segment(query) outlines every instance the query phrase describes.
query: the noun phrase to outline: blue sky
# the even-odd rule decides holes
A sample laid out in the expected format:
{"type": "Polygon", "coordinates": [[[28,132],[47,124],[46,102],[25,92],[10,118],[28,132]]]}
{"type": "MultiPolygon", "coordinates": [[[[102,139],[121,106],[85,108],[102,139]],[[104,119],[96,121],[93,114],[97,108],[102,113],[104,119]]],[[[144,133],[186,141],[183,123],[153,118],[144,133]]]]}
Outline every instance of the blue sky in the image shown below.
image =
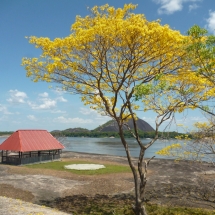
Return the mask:
{"type": "MultiPolygon", "coordinates": [[[[90,13],[88,7],[90,8],[96,5],[103,5],[107,3],[112,6],[121,7],[126,3],[138,4],[137,9],[133,12],[145,14],[146,18],[151,21],[161,19],[161,24],[168,24],[172,28],[185,34],[190,27],[195,24],[208,29],[210,33],[215,34],[215,4],[214,0],[135,0],[131,1],[123,0],[59,0],[0,0],[0,72],[1,76],[0,81],[1,92],[0,97],[0,131],[14,131],[20,129],[45,129],[49,131],[56,129],[62,130],[67,128],[82,127],[92,129],[106,122],[109,118],[101,116],[94,111],[83,105],[79,97],[51,88],[49,83],[35,83],[26,77],[24,68],[20,65],[22,57],[38,57],[40,52],[29,44],[25,36],[39,36],[52,38],[63,37],[70,35],[70,27],[74,23],[76,15],[86,16],[90,13]]],[[[176,123],[183,123],[190,128],[194,122],[205,120],[199,111],[191,111],[176,116],[176,123]]],[[[155,115],[152,113],[139,112],[139,117],[154,126],[155,115]]],[[[174,124],[169,130],[176,130],[174,124]]]]}

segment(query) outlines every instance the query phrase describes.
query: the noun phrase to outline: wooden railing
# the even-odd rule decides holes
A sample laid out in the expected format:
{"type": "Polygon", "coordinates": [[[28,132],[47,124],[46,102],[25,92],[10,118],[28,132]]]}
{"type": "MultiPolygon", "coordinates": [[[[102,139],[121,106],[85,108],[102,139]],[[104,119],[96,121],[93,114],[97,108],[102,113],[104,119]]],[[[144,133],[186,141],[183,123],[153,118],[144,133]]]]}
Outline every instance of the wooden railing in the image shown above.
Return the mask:
{"type": "Polygon", "coordinates": [[[37,163],[59,159],[60,159],[60,154],[55,154],[53,155],[46,155],[30,157],[24,157],[20,158],[17,156],[3,156],[2,158],[2,162],[3,164],[18,165],[23,165],[33,163],[37,163]]]}

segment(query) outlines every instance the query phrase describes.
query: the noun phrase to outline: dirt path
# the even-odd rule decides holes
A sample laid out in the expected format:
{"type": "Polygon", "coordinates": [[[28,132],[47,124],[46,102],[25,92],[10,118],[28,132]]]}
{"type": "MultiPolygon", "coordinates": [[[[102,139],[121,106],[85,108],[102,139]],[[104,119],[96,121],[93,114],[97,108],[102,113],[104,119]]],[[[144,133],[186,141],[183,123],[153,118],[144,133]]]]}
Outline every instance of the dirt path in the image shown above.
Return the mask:
{"type": "MultiPolygon", "coordinates": [[[[77,175],[67,172],[62,172],[51,170],[46,170],[32,169],[22,166],[20,167],[4,165],[0,165],[0,195],[8,197],[21,199],[33,203],[49,205],[55,207],[59,202],[68,200],[71,203],[73,199],[83,201],[83,196],[89,197],[99,196],[99,198],[105,198],[121,194],[128,195],[132,195],[134,190],[133,177],[131,173],[108,174],[104,175],[90,176],[77,175]]],[[[187,162],[182,162],[176,163],[171,160],[155,159],[150,162],[149,168],[147,190],[146,194],[149,201],[160,204],[206,207],[211,209],[215,204],[209,201],[214,198],[214,193],[212,189],[215,173],[215,168],[204,164],[191,164],[187,162]],[[210,194],[207,201],[204,198],[205,193],[210,194]]],[[[122,164],[127,165],[127,159],[123,157],[68,152],[64,152],[62,156],[63,160],[82,160],[89,161],[93,163],[101,163],[122,164]]]]}

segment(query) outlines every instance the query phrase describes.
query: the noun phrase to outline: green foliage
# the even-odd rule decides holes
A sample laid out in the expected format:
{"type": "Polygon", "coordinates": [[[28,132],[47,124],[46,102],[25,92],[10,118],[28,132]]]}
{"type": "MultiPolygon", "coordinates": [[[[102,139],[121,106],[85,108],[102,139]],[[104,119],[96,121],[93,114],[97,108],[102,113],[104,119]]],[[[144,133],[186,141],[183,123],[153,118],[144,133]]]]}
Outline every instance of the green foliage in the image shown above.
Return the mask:
{"type": "MultiPolygon", "coordinates": [[[[93,130],[94,131],[86,132],[73,132],[63,131],[55,133],[56,132],[51,132],[53,136],[57,136],[74,137],[90,137],[95,138],[112,137],[119,138],[119,136],[118,132],[101,132],[93,130]]],[[[166,139],[170,138],[172,139],[179,135],[183,135],[182,134],[174,131],[170,132],[158,132],[158,137],[161,138],[166,139]]],[[[139,130],[139,137],[142,138],[154,138],[155,136],[155,132],[146,132],[139,130]]],[[[124,134],[125,138],[133,138],[132,134],[128,131],[124,131],[124,134]]],[[[189,138],[191,138],[191,135],[189,135],[189,138]]]]}
{"type": "Polygon", "coordinates": [[[188,34],[192,38],[192,42],[189,46],[188,44],[187,50],[191,55],[197,59],[195,65],[197,68],[197,72],[200,74],[204,74],[205,78],[206,77],[214,75],[214,69],[215,63],[214,59],[215,55],[215,36],[213,35],[208,35],[208,31],[207,30],[196,25],[195,25],[189,29],[188,34]]]}
{"type": "MultiPolygon", "coordinates": [[[[75,196],[74,198],[66,197],[58,200],[54,207],[60,210],[77,215],[84,215],[88,214],[99,215],[134,215],[133,211],[131,207],[132,203],[132,196],[122,196],[120,199],[120,195],[111,197],[103,195],[96,195],[95,197],[79,196],[75,196]]],[[[166,206],[160,206],[153,204],[146,204],[146,208],[148,212],[148,215],[214,215],[215,211],[197,208],[178,207],[166,206]]]]}
{"type": "MultiPolygon", "coordinates": [[[[92,202],[90,202],[85,208],[83,213],[72,213],[75,215],[83,215],[87,214],[102,215],[134,215],[134,214],[131,208],[127,205],[122,206],[120,205],[108,204],[108,203],[101,205],[96,204],[92,202]]],[[[169,207],[153,205],[147,204],[149,205],[146,205],[147,212],[148,210],[148,215],[214,215],[215,211],[209,211],[211,210],[193,208],[175,207],[169,207]]]]}
{"type": "Polygon", "coordinates": [[[143,95],[148,95],[152,93],[153,91],[152,92],[153,88],[153,85],[151,84],[140,84],[142,85],[137,85],[135,88],[135,100],[137,101],[142,98],[143,95]]]}
{"type": "Polygon", "coordinates": [[[202,36],[204,36],[209,32],[205,29],[201,28],[197,25],[192,26],[188,31],[187,34],[190,36],[192,36],[192,38],[197,39],[202,36]]]}
{"type": "Polygon", "coordinates": [[[1,131],[0,134],[0,136],[9,135],[10,135],[14,132],[12,131],[1,131]]]}
{"type": "Polygon", "coordinates": [[[197,208],[178,207],[169,207],[154,205],[149,205],[151,204],[147,205],[146,206],[147,210],[149,215],[213,215],[215,212],[215,211],[203,209],[197,208]]]}
{"type": "Polygon", "coordinates": [[[55,161],[57,162],[52,162],[37,164],[27,165],[27,167],[35,169],[49,169],[61,171],[65,171],[77,174],[84,175],[96,175],[105,174],[116,173],[127,172],[131,172],[130,167],[128,166],[121,165],[117,165],[103,164],[107,168],[104,168],[96,170],[75,170],[65,169],[64,167],[65,165],[76,164],[89,164],[92,162],[86,161],[66,161],[68,162],[62,161],[55,161]]]}
{"type": "Polygon", "coordinates": [[[170,89],[171,87],[165,80],[161,80],[162,75],[157,75],[153,82],[154,83],[142,84],[135,86],[135,91],[134,96],[136,101],[140,100],[144,96],[161,92],[162,94],[162,91],[170,89]]]}

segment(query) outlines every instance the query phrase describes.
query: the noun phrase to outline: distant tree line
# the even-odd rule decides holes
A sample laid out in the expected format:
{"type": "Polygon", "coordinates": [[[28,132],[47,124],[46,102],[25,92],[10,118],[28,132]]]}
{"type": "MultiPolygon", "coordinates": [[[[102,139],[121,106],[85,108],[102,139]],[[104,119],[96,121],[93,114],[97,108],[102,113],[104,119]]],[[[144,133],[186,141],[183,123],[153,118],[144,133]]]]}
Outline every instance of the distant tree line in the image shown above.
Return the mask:
{"type": "MultiPolygon", "coordinates": [[[[75,137],[92,137],[96,138],[105,137],[113,137],[117,138],[120,137],[118,133],[119,132],[110,132],[112,131],[106,132],[91,131],[87,132],[73,132],[63,131],[59,132],[59,131],[57,132],[51,132],[52,135],[55,136],[75,137]]],[[[182,135],[182,133],[179,133],[175,131],[171,131],[173,132],[159,132],[159,138],[164,139],[172,138],[170,139],[172,139],[179,135],[182,135]]],[[[155,132],[149,132],[139,131],[139,134],[140,138],[154,138],[155,136],[155,132]]],[[[124,131],[124,134],[125,138],[131,138],[133,137],[131,133],[128,131],[124,131]]],[[[188,136],[191,138],[191,135],[188,136]]]]}
{"type": "Polygon", "coordinates": [[[10,135],[14,132],[10,131],[0,131],[0,136],[9,135],[10,135]]]}

